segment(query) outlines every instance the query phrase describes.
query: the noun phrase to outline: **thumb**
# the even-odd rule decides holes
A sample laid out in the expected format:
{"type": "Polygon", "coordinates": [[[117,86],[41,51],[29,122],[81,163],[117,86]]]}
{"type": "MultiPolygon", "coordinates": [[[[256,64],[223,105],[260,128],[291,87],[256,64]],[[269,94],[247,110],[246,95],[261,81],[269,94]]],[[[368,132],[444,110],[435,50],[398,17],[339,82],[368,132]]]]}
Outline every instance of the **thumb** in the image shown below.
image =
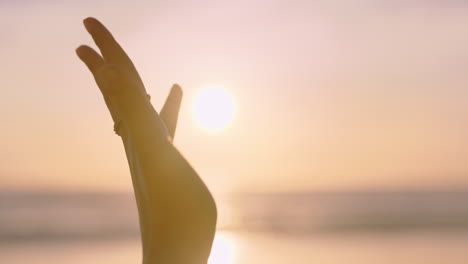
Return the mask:
{"type": "Polygon", "coordinates": [[[174,84],[161,111],[160,116],[166,126],[168,130],[169,135],[173,140],[176,129],[179,111],[182,98],[182,90],[180,86],[176,84],[174,84]]]}

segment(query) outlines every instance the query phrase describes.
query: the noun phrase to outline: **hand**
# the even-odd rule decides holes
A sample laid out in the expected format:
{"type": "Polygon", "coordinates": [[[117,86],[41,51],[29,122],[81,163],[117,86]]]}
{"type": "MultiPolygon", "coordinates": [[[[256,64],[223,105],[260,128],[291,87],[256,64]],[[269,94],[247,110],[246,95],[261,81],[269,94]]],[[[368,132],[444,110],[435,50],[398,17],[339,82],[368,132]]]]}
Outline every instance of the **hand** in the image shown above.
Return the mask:
{"type": "MultiPolygon", "coordinates": [[[[180,86],[174,85],[168,100],[170,104],[163,108],[160,119],[157,114],[144,116],[143,111],[154,110],[149,102],[149,98],[139,75],[131,60],[109,32],[100,22],[93,18],[89,18],[84,21],[86,29],[90,33],[101,52],[102,56],[91,48],[85,45],[81,46],[77,49],[77,54],[86,65],[93,75],[102,93],[107,106],[115,123],[120,125],[121,119],[127,117],[129,122],[139,118],[154,118],[157,120],[156,125],[163,129],[164,125],[164,121],[171,125],[170,129],[174,134],[182,93],[180,86]]],[[[166,131],[155,131],[161,136],[167,136],[166,131]]]]}
{"type": "Polygon", "coordinates": [[[103,55],[102,56],[88,46],[80,46],[76,53],[92,73],[114,121],[116,132],[122,137],[132,177],[138,207],[143,247],[143,263],[172,263],[189,264],[206,263],[210,252],[216,225],[216,207],[211,194],[193,169],[171,143],[175,133],[182,92],[178,85],[173,86],[159,116],[151,104],[143,83],[133,63],[108,30],[95,18],[86,18],[83,23],[103,55]]]}

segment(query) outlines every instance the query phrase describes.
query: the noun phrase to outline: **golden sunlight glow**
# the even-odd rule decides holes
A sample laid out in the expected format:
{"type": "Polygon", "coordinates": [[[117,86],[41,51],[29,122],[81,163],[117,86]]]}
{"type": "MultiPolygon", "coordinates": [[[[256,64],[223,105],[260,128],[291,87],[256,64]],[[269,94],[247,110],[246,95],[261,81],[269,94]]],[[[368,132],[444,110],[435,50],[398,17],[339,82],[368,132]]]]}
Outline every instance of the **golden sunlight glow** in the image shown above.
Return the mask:
{"type": "Polygon", "coordinates": [[[202,127],[207,129],[211,131],[217,131],[224,128],[232,121],[234,113],[234,104],[232,98],[224,89],[216,88],[207,88],[198,93],[194,99],[193,112],[196,120],[202,127]]]}
{"type": "Polygon", "coordinates": [[[215,237],[208,264],[232,264],[234,261],[234,242],[232,238],[226,233],[218,232],[215,237]]]}

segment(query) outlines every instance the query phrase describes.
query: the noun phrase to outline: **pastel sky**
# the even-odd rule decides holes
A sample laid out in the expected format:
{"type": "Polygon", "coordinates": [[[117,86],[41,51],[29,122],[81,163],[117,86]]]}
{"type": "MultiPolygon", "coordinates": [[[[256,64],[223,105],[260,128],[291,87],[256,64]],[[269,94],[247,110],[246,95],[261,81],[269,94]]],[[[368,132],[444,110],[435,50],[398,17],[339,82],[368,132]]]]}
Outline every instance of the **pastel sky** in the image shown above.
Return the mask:
{"type": "Polygon", "coordinates": [[[2,187],[116,190],[131,190],[130,176],[120,139],[113,134],[111,119],[91,75],[76,57],[74,49],[81,44],[92,44],[80,21],[92,15],[105,23],[129,54],[138,68],[155,105],[159,110],[173,82],[180,83],[185,93],[175,143],[215,192],[242,190],[320,190],[378,188],[444,188],[468,186],[468,7],[464,1],[411,0],[349,1],[308,0],[212,1],[171,0],[161,1],[26,1],[4,1],[0,2],[0,136],[0,180],[2,187]],[[194,95],[206,86],[222,86],[233,95],[236,108],[235,118],[227,128],[215,133],[204,130],[193,120],[192,105],[194,95]]]}

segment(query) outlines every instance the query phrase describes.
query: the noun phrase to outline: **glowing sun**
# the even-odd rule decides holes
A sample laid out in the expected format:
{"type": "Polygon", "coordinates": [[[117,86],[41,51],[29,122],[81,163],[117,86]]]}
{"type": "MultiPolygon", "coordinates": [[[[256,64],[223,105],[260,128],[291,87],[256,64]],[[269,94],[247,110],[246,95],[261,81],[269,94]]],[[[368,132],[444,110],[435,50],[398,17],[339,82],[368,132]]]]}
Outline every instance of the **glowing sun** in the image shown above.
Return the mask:
{"type": "Polygon", "coordinates": [[[224,128],[232,121],[234,113],[234,104],[232,98],[225,90],[217,88],[208,88],[199,92],[194,98],[193,111],[196,120],[202,127],[211,131],[216,131],[220,130],[224,128]]]}

